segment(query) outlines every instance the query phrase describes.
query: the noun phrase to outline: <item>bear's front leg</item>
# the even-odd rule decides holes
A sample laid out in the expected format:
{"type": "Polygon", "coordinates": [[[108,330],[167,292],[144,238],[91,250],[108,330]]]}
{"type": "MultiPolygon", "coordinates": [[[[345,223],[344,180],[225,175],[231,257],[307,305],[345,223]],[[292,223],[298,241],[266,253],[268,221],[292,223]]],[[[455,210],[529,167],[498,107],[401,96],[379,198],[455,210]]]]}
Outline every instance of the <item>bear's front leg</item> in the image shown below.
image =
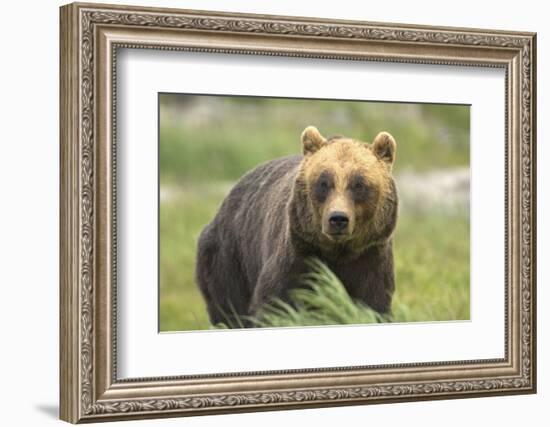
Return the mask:
{"type": "Polygon", "coordinates": [[[254,289],[249,309],[249,315],[255,316],[261,308],[263,306],[276,298],[288,301],[288,291],[293,288],[300,286],[301,277],[306,271],[306,266],[304,262],[287,254],[286,256],[279,256],[275,255],[271,256],[262,269],[254,289]]]}
{"type": "Polygon", "coordinates": [[[349,263],[344,264],[334,263],[331,266],[334,272],[340,279],[351,297],[366,304],[371,308],[379,313],[387,315],[391,315],[391,306],[393,293],[395,288],[392,243],[390,240],[380,245],[376,245],[369,248],[357,259],[349,263]]]}

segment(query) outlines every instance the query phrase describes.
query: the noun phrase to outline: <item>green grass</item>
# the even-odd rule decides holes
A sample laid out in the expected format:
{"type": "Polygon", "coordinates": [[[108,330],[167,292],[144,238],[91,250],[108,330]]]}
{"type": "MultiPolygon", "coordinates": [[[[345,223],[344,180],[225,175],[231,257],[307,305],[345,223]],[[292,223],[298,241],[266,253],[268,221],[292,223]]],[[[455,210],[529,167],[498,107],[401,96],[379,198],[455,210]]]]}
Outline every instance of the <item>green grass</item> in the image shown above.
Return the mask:
{"type": "Polygon", "coordinates": [[[394,249],[396,280],[396,290],[393,301],[394,309],[398,308],[401,314],[401,321],[465,320],[470,318],[470,227],[469,218],[462,216],[449,216],[441,214],[401,216],[394,240],[394,249]]]}
{"type": "Polygon", "coordinates": [[[191,191],[176,196],[175,202],[161,203],[160,216],[160,331],[166,331],[200,329],[204,329],[209,327],[205,304],[194,282],[194,268],[197,240],[200,232],[208,220],[213,217],[219,205],[220,195],[205,192],[199,196],[199,191],[191,191]]]}
{"type": "Polygon", "coordinates": [[[380,315],[361,302],[354,301],[348,294],[344,286],[331,270],[326,267],[322,262],[312,258],[309,262],[311,269],[310,273],[303,276],[303,287],[294,289],[289,294],[292,305],[279,299],[274,300],[263,308],[255,317],[249,319],[256,327],[284,327],[359,324],[364,324],[388,322],[391,318],[380,315]]]}
{"type": "MultiPolygon", "coordinates": [[[[406,297],[408,293],[401,291],[393,304],[391,315],[382,315],[376,312],[361,301],[354,301],[346,291],[344,286],[334,273],[318,260],[310,260],[312,271],[303,277],[303,287],[292,290],[290,294],[291,304],[278,299],[265,306],[256,317],[248,319],[257,327],[285,327],[335,325],[364,324],[394,322],[404,322],[450,320],[469,320],[469,305],[468,288],[461,285],[448,287],[444,293],[435,286],[430,293],[423,292],[423,295],[428,295],[430,299],[424,303],[413,298],[413,302],[406,302],[400,298],[406,297]]],[[[445,286],[445,280],[450,279],[446,277],[440,285],[445,286]]],[[[405,287],[408,282],[402,281],[405,287]]],[[[424,283],[436,283],[433,281],[424,283]]]]}
{"type": "MultiPolygon", "coordinates": [[[[160,170],[162,183],[201,182],[208,180],[235,180],[260,163],[282,156],[301,153],[300,134],[307,125],[316,125],[324,136],[339,134],[366,141],[372,141],[378,132],[384,130],[389,131],[396,139],[398,145],[395,172],[405,169],[427,170],[435,166],[442,168],[469,164],[469,107],[448,105],[416,105],[389,103],[370,103],[274,99],[266,101],[260,99],[223,97],[214,99],[218,102],[211,109],[218,114],[208,121],[183,120],[188,112],[184,109],[171,115],[163,114],[164,110],[169,110],[174,97],[165,95],[161,104],[160,153],[160,170]]],[[[204,102],[203,98],[192,97],[190,102],[204,102]]]]}

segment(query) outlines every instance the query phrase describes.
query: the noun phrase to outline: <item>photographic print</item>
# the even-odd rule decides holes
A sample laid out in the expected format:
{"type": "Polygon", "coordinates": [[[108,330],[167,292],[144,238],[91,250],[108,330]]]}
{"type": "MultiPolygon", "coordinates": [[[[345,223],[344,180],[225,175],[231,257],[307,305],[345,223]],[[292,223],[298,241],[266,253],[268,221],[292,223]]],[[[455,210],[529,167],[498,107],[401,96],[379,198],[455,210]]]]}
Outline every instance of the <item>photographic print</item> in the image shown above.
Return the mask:
{"type": "Polygon", "coordinates": [[[159,330],[163,332],[234,328],[287,327],[470,320],[470,105],[462,105],[165,93],[159,93],[159,330]]]}

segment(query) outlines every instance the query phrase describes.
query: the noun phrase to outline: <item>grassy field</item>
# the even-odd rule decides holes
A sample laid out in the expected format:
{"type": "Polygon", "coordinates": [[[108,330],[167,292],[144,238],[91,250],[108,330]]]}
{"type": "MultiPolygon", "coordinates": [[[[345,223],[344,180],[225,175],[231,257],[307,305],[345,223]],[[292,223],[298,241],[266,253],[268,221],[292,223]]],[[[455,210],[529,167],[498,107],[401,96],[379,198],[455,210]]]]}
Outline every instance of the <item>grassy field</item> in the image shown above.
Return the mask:
{"type": "MultiPolygon", "coordinates": [[[[349,136],[370,140],[380,130],[389,130],[398,140],[396,175],[403,171],[424,171],[469,166],[469,112],[467,107],[395,104],[310,102],[304,101],[232,99],[228,98],[186,99],[168,96],[161,104],[160,153],[161,200],[160,213],[160,331],[210,329],[204,304],[194,281],[194,267],[197,238],[201,230],[213,217],[232,184],[245,172],[259,163],[276,157],[300,152],[299,134],[306,125],[316,124],[325,135],[344,133],[349,136]]],[[[463,212],[402,209],[394,240],[396,290],[393,306],[396,321],[430,321],[468,319],[470,314],[469,264],[469,217],[463,212]]],[[[288,325],[278,319],[272,326],[288,325]]]]}
{"type": "MultiPolygon", "coordinates": [[[[402,216],[395,237],[394,249],[396,276],[396,292],[394,298],[394,311],[398,307],[400,321],[423,321],[469,319],[469,221],[463,217],[450,218],[439,215],[402,216]]],[[[161,232],[162,236],[161,257],[161,298],[160,319],[162,331],[204,329],[209,327],[205,307],[193,278],[196,239],[206,219],[214,216],[220,200],[213,194],[207,198],[202,196],[198,204],[196,195],[183,195],[161,207],[161,232]]]]}
{"type": "Polygon", "coordinates": [[[316,125],[324,136],[343,135],[370,142],[380,130],[388,130],[398,142],[396,173],[404,169],[426,170],[434,168],[438,169],[469,164],[469,107],[408,104],[321,101],[219,97],[205,97],[212,100],[209,104],[199,97],[190,97],[191,101],[183,102],[181,97],[165,95],[165,104],[161,103],[160,158],[161,185],[170,183],[180,185],[191,182],[236,181],[247,171],[264,161],[287,155],[301,153],[300,134],[307,125],[316,125]],[[199,98],[198,105],[192,105],[195,98],[199,98]]]}

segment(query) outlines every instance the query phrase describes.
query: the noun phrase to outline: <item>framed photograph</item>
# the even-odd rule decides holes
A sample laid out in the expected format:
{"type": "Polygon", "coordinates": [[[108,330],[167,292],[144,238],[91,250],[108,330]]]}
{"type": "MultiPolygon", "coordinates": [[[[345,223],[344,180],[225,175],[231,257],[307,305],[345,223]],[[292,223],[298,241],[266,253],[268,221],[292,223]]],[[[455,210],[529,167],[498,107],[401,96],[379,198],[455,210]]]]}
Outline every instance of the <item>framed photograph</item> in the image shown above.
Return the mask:
{"type": "Polygon", "coordinates": [[[519,32],[419,26],[75,3],[61,7],[60,118],[61,154],[60,417],[71,423],[527,393],[536,392],[536,116],[536,34],[519,32]]]}

